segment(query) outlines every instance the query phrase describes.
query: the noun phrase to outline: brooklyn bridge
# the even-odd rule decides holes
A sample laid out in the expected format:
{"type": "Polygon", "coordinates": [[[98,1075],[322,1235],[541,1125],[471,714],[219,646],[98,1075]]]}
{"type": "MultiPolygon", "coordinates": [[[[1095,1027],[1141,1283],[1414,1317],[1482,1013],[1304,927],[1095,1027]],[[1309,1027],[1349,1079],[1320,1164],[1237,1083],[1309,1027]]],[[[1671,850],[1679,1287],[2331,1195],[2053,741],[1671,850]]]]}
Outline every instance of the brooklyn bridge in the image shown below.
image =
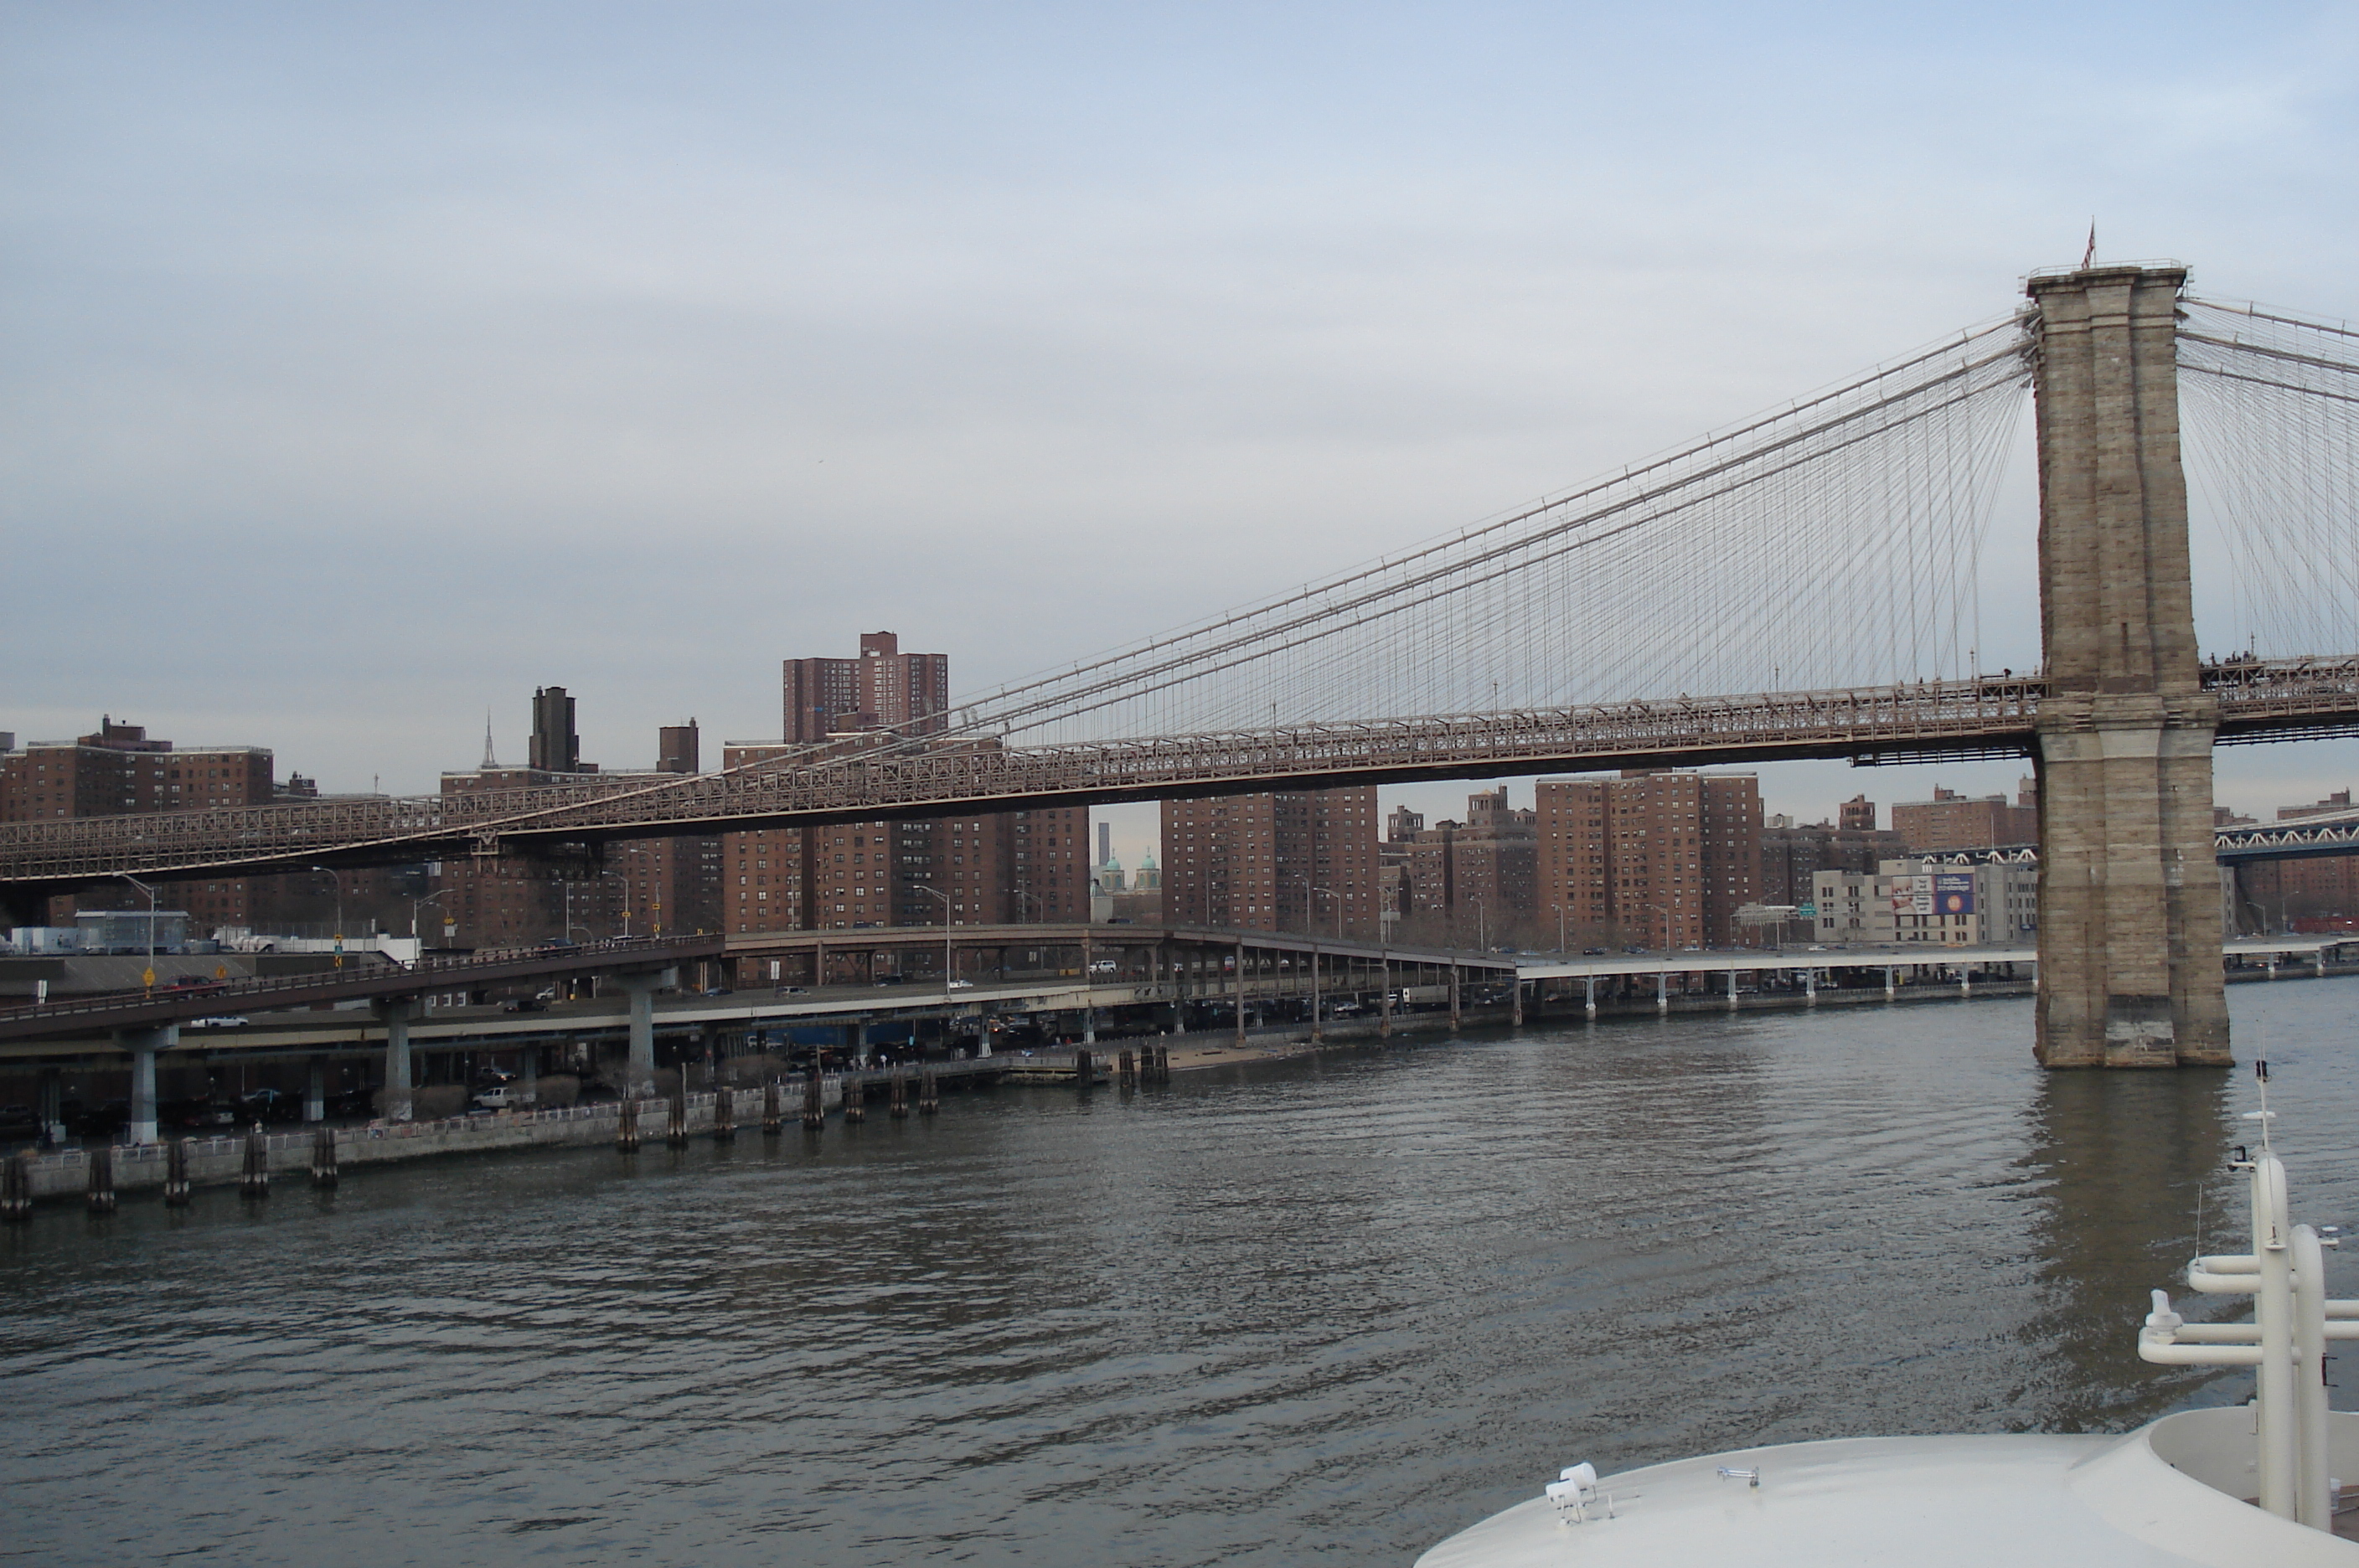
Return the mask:
{"type": "Polygon", "coordinates": [[[727,830],[1384,782],[1818,757],[1877,762],[2017,756],[2032,757],[2042,803],[2038,1055],[2049,1066],[2221,1065],[2228,1061],[2212,789],[2212,747],[2359,731],[2359,332],[2342,323],[2195,297],[2181,267],[2141,264],[2034,274],[2021,308],[1788,406],[1565,494],[1177,630],[986,692],[911,731],[845,738],[723,773],[564,788],[0,823],[0,892],[14,909],[112,877],[410,862],[727,830]],[[2037,419],[2038,669],[1979,670],[1975,615],[2006,462],[2029,398],[2037,419]],[[2189,471],[2234,579],[2235,651],[2205,659],[2198,643],[2190,538],[2189,471]]]}

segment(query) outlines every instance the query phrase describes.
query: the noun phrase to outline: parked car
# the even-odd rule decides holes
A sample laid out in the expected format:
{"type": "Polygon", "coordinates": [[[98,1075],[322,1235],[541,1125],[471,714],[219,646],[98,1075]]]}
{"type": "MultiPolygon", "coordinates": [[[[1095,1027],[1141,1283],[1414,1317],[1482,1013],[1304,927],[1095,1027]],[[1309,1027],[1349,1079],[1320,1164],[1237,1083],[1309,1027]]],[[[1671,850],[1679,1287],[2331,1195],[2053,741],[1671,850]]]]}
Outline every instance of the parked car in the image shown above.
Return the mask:
{"type": "Polygon", "coordinates": [[[521,1103],[521,1096],[504,1084],[480,1091],[473,1095],[471,1103],[474,1108],[489,1111],[497,1111],[514,1108],[521,1103]]]}
{"type": "Polygon", "coordinates": [[[877,976],[873,983],[877,986],[901,985],[908,984],[908,976],[902,975],[895,974],[877,976]]]}
{"type": "Polygon", "coordinates": [[[240,1112],[249,1120],[266,1122],[289,1122],[300,1119],[301,1103],[297,1097],[278,1089],[265,1086],[250,1092],[237,1102],[240,1112]]]}
{"type": "Polygon", "coordinates": [[[731,987],[720,985],[714,985],[702,990],[700,995],[706,997],[718,997],[729,996],[733,994],[731,987]]]}
{"type": "Polygon", "coordinates": [[[199,976],[179,976],[168,983],[162,989],[175,996],[201,996],[216,994],[227,990],[225,983],[199,976]]]}
{"type": "Polygon", "coordinates": [[[953,979],[948,982],[947,989],[952,990],[974,988],[975,982],[970,980],[953,979]]]}
{"type": "Polygon", "coordinates": [[[130,1107],[126,1098],[106,1101],[97,1107],[68,1121],[70,1129],[82,1138],[108,1138],[128,1127],[130,1107]]]}
{"type": "Polygon", "coordinates": [[[537,996],[513,997],[502,1005],[502,1012],[518,1014],[542,1012],[547,1010],[547,1004],[537,996]]]}
{"type": "Polygon", "coordinates": [[[808,994],[808,988],[799,985],[782,985],[775,987],[774,996],[799,996],[808,994]]]}
{"type": "Polygon", "coordinates": [[[239,1118],[237,1107],[204,1097],[189,1097],[163,1102],[158,1106],[158,1124],[179,1129],[194,1130],[234,1126],[239,1118]]]}
{"type": "Polygon", "coordinates": [[[245,1016],[219,1015],[183,1020],[180,1027],[184,1029],[210,1029],[246,1027],[249,1021],[245,1016]]]}

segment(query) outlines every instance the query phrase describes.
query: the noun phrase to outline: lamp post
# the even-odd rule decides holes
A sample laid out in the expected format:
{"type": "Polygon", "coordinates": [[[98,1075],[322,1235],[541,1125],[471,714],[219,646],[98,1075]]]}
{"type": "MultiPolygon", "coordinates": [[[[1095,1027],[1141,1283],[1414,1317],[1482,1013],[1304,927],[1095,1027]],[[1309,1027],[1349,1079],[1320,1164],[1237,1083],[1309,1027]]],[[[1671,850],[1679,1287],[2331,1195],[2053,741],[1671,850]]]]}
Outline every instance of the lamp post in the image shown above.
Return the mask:
{"type": "Polygon", "coordinates": [[[1030,893],[1020,886],[1014,889],[1019,900],[1019,923],[1023,923],[1024,908],[1027,904],[1038,908],[1040,923],[1046,923],[1046,907],[1044,898],[1030,893]]]}
{"type": "Polygon", "coordinates": [[[1560,934],[1559,952],[1561,958],[1567,952],[1566,923],[1567,911],[1562,904],[1555,906],[1560,920],[1560,934]]]}
{"type": "Polygon", "coordinates": [[[333,967],[340,968],[343,966],[342,944],[344,941],[342,895],[341,873],[332,868],[314,865],[310,869],[317,873],[330,875],[335,887],[336,913],[333,938],[335,944],[333,967]]]}
{"type": "MultiPolygon", "coordinates": [[[[952,905],[950,896],[935,888],[920,884],[911,883],[911,887],[940,900],[943,904],[944,919],[944,975],[946,1008],[950,1004],[954,971],[953,937],[951,922],[952,905]]],[[[945,1037],[948,1032],[946,1018],[945,1037]]]]}
{"type": "Polygon", "coordinates": [[[146,894],[148,901],[148,917],[147,926],[147,956],[143,977],[143,986],[151,992],[156,979],[153,964],[156,948],[158,911],[158,894],[154,887],[127,874],[116,873],[116,877],[146,894]]]}
{"type": "Polygon", "coordinates": [[[411,900],[410,937],[414,941],[419,938],[418,915],[420,909],[439,903],[451,890],[447,888],[424,898],[411,900]]]}
{"type": "Polygon", "coordinates": [[[622,935],[625,940],[631,936],[630,927],[631,912],[629,907],[631,891],[630,881],[627,874],[613,870],[603,870],[599,875],[601,879],[615,879],[623,883],[622,935]]]}

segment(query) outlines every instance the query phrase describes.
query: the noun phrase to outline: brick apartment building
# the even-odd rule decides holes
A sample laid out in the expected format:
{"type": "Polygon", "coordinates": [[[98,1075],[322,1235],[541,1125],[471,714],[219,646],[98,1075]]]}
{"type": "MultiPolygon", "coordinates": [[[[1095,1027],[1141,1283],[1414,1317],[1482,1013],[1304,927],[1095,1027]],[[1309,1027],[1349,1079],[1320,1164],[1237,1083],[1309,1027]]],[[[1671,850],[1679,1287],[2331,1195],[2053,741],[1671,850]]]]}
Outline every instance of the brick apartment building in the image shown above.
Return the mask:
{"type": "MultiPolygon", "coordinates": [[[[2254,931],[2277,931],[2289,929],[2296,920],[2359,917],[2359,856],[2343,855],[2246,863],[2236,869],[2237,928],[2254,931]]],[[[2310,804],[2278,808],[2274,816],[2279,822],[2352,811],[2352,791],[2343,789],[2310,804]]]]}
{"type": "MultiPolygon", "coordinates": [[[[274,755],[268,747],[234,746],[183,746],[147,735],[145,726],[117,723],[106,714],[96,731],[70,741],[0,745],[0,822],[23,822],[269,804],[276,800],[316,795],[316,787],[297,774],[283,790],[276,781],[274,755]]],[[[268,877],[212,877],[157,879],[159,902],[189,912],[191,933],[208,937],[216,930],[304,911],[330,883],[304,872],[268,877]]],[[[71,925],[75,909],[144,907],[146,898],[125,884],[50,900],[49,921],[71,925]]],[[[363,887],[348,872],[348,889],[363,887]]]]}
{"type": "MultiPolygon", "coordinates": [[[[511,854],[483,860],[440,862],[434,871],[434,915],[421,915],[420,935],[471,948],[561,937],[582,938],[722,930],[722,834],[693,834],[614,843],[597,859],[571,864],[511,854]]],[[[696,722],[659,729],[656,768],[615,773],[581,760],[575,700],[560,686],[535,691],[528,757],[566,766],[503,767],[490,755],[474,769],[443,773],[440,788],[444,794],[645,781],[699,771],[699,740],[696,722]]]]}
{"type": "Polygon", "coordinates": [[[2038,792],[2034,778],[2019,779],[2017,800],[2011,804],[2003,794],[1969,798],[1938,786],[1930,801],[1897,803],[1892,809],[1893,827],[1912,855],[2035,845],[2038,838],[2038,792]]]}
{"type": "Polygon", "coordinates": [[[1823,871],[1869,875],[1883,862],[1907,854],[1906,841],[1897,832],[1875,827],[1877,805],[1862,795],[1842,804],[1838,822],[1799,824],[1783,816],[1769,818],[1761,833],[1760,903],[1770,906],[1796,907],[1814,901],[1817,875],[1823,871]]]}
{"type": "MultiPolygon", "coordinates": [[[[1076,807],[953,818],[766,829],[724,834],[723,876],[724,928],[733,933],[882,927],[995,924],[1084,921],[1089,918],[1088,812],[1076,807]]],[[[766,743],[734,743],[724,749],[724,767],[734,768],[784,755],[790,747],[766,743]]]]}
{"type": "Polygon", "coordinates": [[[1568,943],[1723,946],[1734,940],[1736,909],[1759,898],[1762,815],[1756,779],[1749,774],[1645,771],[1613,779],[1539,780],[1536,787],[1538,863],[1538,913],[1551,920],[1561,918],[1568,943]]]}
{"type": "Polygon", "coordinates": [[[938,729],[950,704],[948,655],[900,652],[897,635],[889,631],[861,634],[857,659],[808,658],[783,660],[784,742],[807,745],[848,733],[883,731],[905,735],[930,733],[938,729]]]}
{"type": "MultiPolygon", "coordinates": [[[[1421,934],[1429,925],[1442,941],[1495,939],[1523,931],[1534,914],[1538,878],[1538,833],[1536,811],[1510,809],[1505,785],[1470,795],[1465,822],[1444,821],[1413,832],[1408,840],[1406,885],[1407,916],[1421,934]]],[[[1390,831],[1406,826],[1397,810],[1390,831]]]]}
{"type": "Polygon", "coordinates": [[[1168,922],[1267,931],[1334,932],[1339,917],[1343,936],[1373,940],[1382,930],[1375,789],[1364,786],[1310,792],[1282,792],[1162,802],[1160,822],[1162,911],[1168,922]]]}
{"type": "MultiPolygon", "coordinates": [[[[935,819],[767,829],[725,834],[721,849],[723,928],[732,932],[893,927],[1086,921],[1091,909],[1087,808],[1074,807],[935,819]]],[[[901,652],[896,633],[864,633],[858,659],[797,658],[783,661],[783,739],[732,743],[723,749],[724,768],[752,767],[819,744],[846,749],[938,730],[950,703],[947,655],[901,652]]]]}

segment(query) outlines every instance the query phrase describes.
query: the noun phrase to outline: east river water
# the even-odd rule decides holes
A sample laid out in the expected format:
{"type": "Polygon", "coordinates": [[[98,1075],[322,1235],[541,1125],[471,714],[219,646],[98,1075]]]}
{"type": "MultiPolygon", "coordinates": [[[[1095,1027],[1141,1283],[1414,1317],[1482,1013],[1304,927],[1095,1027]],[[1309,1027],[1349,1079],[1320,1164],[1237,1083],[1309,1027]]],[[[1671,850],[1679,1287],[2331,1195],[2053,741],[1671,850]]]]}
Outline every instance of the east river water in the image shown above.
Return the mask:
{"type": "MultiPolygon", "coordinates": [[[[2247,1384],[2143,1367],[2132,1347],[2147,1295],[2190,1253],[2201,1187],[2208,1247],[2242,1238],[2242,1188],[2223,1173],[2228,1145],[2251,1138],[2249,1073],[2042,1076],[2028,1062],[2029,1004],[1994,1001],[1540,1029],[1220,1070],[1139,1094],[1013,1089],[949,1097],[940,1117],[621,1157],[585,1149],[359,1173],[330,1197],[288,1185],[259,1204],[214,1190],[178,1214],[144,1197],[103,1222],[55,1207],[0,1238],[0,1559],[55,1565],[174,1560],[343,1568],[416,1563],[1394,1564],[1587,1458],[1604,1469],[1754,1443],[1900,1432],[2122,1429],[2175,1406],[2241,1398],[2247,1384]]],[[[2267,1044],[2299,1214],[2322,1222],[2359,1219],[2359,1084],[2349,1020],[2359,985],[2331,980],[2234,989],[2240,1059],[2267,1044]]],[[[2359,1294],[2359,1258],[2335,1258],[2338,1294],[2359,1294]]]]}

